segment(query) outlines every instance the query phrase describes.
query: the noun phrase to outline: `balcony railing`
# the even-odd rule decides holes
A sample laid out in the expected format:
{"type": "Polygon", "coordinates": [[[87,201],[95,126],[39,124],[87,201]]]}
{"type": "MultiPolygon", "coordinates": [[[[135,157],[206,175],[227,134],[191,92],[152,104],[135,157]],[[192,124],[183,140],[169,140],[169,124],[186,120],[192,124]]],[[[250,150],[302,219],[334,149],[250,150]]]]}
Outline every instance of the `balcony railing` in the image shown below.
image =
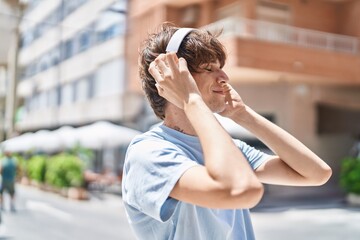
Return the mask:
{"type": "Polygon", "coordinates": [[[212,31],[213,30],[223,30],[223,36],[235,36],[243,38],[249,38],[295,45],[305,47],[352,54],[358,54],[359,50],[359,38],[341,35],[306,29],[285,25],[249,19],[231,17],[213,23],[204,27],[212,31]]]}

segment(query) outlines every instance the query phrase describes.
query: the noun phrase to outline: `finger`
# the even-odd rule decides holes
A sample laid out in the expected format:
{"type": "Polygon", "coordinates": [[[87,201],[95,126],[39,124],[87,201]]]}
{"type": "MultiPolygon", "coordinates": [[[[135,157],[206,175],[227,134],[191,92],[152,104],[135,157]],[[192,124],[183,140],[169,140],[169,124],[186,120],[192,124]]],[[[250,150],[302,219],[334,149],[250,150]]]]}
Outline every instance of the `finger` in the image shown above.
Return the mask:
{"type": "Polygon", "coordinates": [[[163,72],[167,70],[167,66],[164,60],[159,60],[161,61],[156,61],[156,64],[158,68],[161,72],[163,72]]]}
{"type": "Polygon", "coordinates": [[[162,80],[163,78],[161,73],[157,67],[156,68],[156,64],[155,62],[151,62],[151,63],[148,70],[151,75],[153,76],[155,81],[157,82],[162,80]]]}
{"type": "Polygon", "coordinates": [[[177,72],[179,71],[178,68],[179,70],[178,62],[178,58],[175,52],[167,54],[167,61],[170,68],[173,72],[177,72]]]}
{"type": "Polygon", "coordinates": [[[230,92],[232,88],[233,87],[229,86],[231,85],[225,82],[226,83],[222,84],[223,91],[226,92],[230,92]]]}
{"type": "Polygon", "coordinates": [[[232,98],[230,92],[231,91],[229,91],[225,93],[225,102],[231,105],[232,105],[232,98]]]}
{"type": "Polygon", "coordinates": [[[158,55],[154,61],[155,62],[157,66],[159,66],[161,62],[166,64],[167,59],[166,58],[166,54],[162,53],[158,55]]]}
{"type": "Polygon", "coordinates": [[[232,101],[231,93],[230,92],[232,88],[230,84],[228,84],[225,80],[221,79],[220,78],[217,82],[221,85],[223,93],[225,94],[225,102],[227,102],[228,103],[232,101]]]}
{"type": "Polygon", "coordinates": [[[227,92],[231,91],[232,87],[231,86],[227,81],[223,79],[220,79],[216,81],[221,85],[221,86],[223,90],[224,93],[227,92]]]}
{"type": "Polygon", "coordinates": [[[158,92],[159,95],[162,96],[164,95],[162,95],[164,90],[163,91],[163,87],[162,89],[158,83],[156,83],[155,86],[157,88],[158,92]]]}
{"type": "Polygon", "coordinates": [[[162,53],[158,55],[155,60],[162,60],[166,59],[166,54],[162,53]]]}
{"type": "Polygon", "coordinates": [[[187,63],[185,59],[183,58],[179,58],[179,71],[181,71],[188,70],[187,65],[187,63]]]}

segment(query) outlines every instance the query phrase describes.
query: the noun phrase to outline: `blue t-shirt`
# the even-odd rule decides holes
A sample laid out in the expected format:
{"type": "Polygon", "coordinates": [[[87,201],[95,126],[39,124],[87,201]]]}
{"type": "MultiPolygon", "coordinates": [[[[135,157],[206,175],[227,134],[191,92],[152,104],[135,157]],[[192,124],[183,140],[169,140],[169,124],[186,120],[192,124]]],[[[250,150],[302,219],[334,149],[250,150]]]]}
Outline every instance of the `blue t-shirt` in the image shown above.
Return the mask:
{"type": "MultiPolygon", "coordinates": [[[[129,146],[125,159],[122,190],[124,204],[129,222],[138,239],[167,240],[193,240],[219,240],[234,239],[248,240],[255,239],[248,209],[212,209],[190,204],[173,199],[169,195],[177,181],[187,169],[200,164],[204,165],[203,153],[198,137],[187,135],[162,125],[160,125],[145,133],[135,137],[129,146]]],[[[244,154],[254,170],[271,156],[254,149],[240,140],[234,140],[235,143],[244,154]]]]}
{"type": "Polygon", "coordinates": [[[14,159],[10,157],[6,157],[2,160],[1,165],[1,171],[2,181],[7,182],[14,182],[16,177],[16,163],[14,159]]]}

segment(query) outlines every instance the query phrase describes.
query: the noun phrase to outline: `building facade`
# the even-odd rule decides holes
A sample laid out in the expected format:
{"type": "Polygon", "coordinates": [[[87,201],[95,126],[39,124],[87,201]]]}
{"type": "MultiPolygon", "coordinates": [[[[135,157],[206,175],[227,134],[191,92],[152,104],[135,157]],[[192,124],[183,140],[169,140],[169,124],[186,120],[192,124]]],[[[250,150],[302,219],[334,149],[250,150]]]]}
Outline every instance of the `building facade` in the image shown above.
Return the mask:
{"type": "Polygon", "coordinates": [[[161,23],[167,21],[182,27],[207,28],[211,30],[222,29],[223,33],[220,39],[227,48],[228,58],[225,70],[229,76],[231,84],[240,94],[245,102],[259,113],[267,117],[302,141],[328,163],[335,170],[332,179],[321,191],[310,188],[289,188],[285,191],[275,186],[268,187],[269,192],[277,196],[292,196],[322,193],[337,194],[341,192],[338,183],[338,177],[341,158],[347,155],[360,132],[360,50],[359,46],[360,24],[356,19],[360,12],[360,2],[355,0],[216,0],[131,0],[129,4],[129,28],[126,44],[126,55],[128,62],[128,72],[129,76],[128,91],[134,93],[142,91],[137,77],[137,65],[138,49],[146,34],[152,31],[161,23]]]}
{"type": "Polygon", "coordinates": [[[142,93],[137,64],[138,50],[142,40],[161,23],[167,21],[182,27],[204,28],[223,31],[220,39],[226,47],[228,54],[227,64],[224,69],[229,76],[230,82],[249,106],[298,138],[325,160],[334,169],[334,175],[321,191],[313,188],[289,188],[284,191],[284,187],[266,186],[270,195],[287,197],[320,193],[337,194],[341,192],[337,182],[341,158],[347,155],[360,133],[360,47],[359,43],[360,27],[356,17],[360,14],[360,2],[355,0],[154,0],[52,0],[48,1],[32,1],[21,23],[21,40],[19,56],[19,79],[16,89],[19,107],[15,127],[19,133],[32,132],[42,129],[56,129],[63,125],[79,126],[100,120],[107,120],[136,128],[144,131],[158,121],[149,107],[142,93]]]}
{"type": "Polygon", "coordinates": [[[52,0],[50,1],[33,1],[24,16],[21,26],[21,41],[19,55],[19,80],[17,86],[17,95],[20,99],[18,114],[15,127],[20,133],[42,129],[54,129],[64,125],[80,126],[99,120],[107,120],[118,123],[124,120],[123,106],[126,84],[125,71],[126,65],[124,51],[126,28],[126,12],[127,0],[52,0]]]}

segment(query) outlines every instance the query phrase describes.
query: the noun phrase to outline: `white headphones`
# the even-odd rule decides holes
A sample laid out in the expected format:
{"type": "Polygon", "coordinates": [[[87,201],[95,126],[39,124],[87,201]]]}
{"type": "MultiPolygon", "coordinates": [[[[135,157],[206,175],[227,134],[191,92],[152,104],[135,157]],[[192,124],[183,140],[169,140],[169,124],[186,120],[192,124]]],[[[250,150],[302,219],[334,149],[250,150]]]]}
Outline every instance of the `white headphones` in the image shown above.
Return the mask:
{"type": "Polygon", "coordinates": [[[195,29],[191,28],[180,28],[174,33],[169,42],[166,48],[166,52],[173,52],[177,53],[182,42],[185,37],[193,30],[195,29]]]}

